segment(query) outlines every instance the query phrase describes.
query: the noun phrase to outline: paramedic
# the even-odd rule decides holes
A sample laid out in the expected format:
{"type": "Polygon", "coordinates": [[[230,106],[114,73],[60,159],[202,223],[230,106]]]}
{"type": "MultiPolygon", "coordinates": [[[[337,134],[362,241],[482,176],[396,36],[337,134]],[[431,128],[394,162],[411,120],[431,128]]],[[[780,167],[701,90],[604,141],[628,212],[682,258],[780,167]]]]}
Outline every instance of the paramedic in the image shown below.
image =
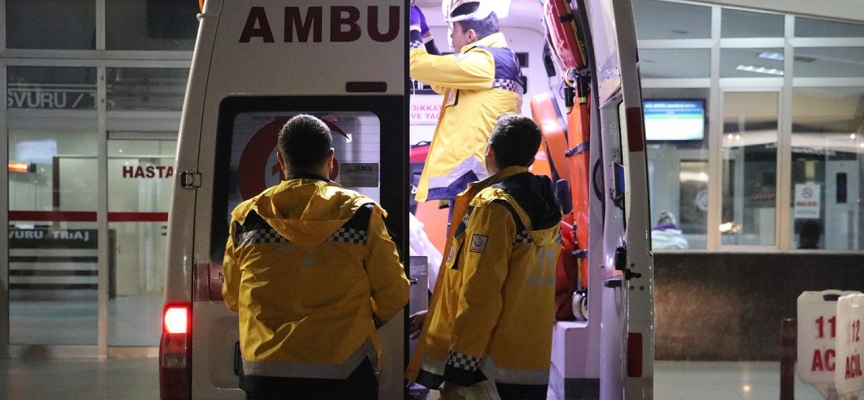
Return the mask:
{"type": "Polygon", "coordinates": [[[422,32],[423,18],[420,9],[412,6],[410,40],[410,78],[432,85],[432,90],[444,95],[444,101],[416,194],[417,201],[436,200],[452,200],[470,183],[486,177],[488,173],[483,163],[484,153],[489,135],[498,117],[503,114],[520,112],[523,90],[522,75],[517,56],[507,47],[507,41],[499,29],[497,16],[491,9],[492,0],[465,2],[454,9],[446,20],[452,24],[452,45],[457,54],[443,55],[429,55],[425,46],[422,32]]]}
{"type": "Polygon", "coordinates": [[[536,176],[528,171],[541,142],[541,131],[529,117],[506,115],[500,118],[490,137],[484,160],[492,176],[473,184],[456,198],[454,210],[455,225],[445,251],[448,255],[442,266],[418,344],[406,373],[407,379],[432,389],[440,388],[443,399],[462,399],[464,387],[494,383],[502,399],[546,399],[552,338],[555,274],[555,266],[561,247],[559,225],[562,213],[553,195],[551,180],[545,176],[536,176]]]}
{"type": "Polygon", "coordinates": [[[277,160],[287,179],[235,207],[233,212],[223,265],[224,283],[222,291],[227,307],[239,313],[240,343],[243,365],[240,385],[250,399],[376,399],[378,392],[376,372],[378,365],[376,328],[402,310],[408,301],[409,285],[396,251],[383,222],[384,210],[369,198],[326,179],[335,159],[330,130],[320,119],[307,115],[299,115],[290,119],[279,133],[277,160]]]}

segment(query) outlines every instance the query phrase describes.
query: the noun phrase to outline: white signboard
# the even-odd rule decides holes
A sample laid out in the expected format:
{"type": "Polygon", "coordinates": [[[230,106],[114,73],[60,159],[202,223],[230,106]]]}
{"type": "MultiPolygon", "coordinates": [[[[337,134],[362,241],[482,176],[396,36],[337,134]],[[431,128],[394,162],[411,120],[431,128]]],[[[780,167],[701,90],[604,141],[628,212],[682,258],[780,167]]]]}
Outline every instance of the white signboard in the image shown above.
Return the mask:
{"type": "Polygon", "coordinates": [[[822,395],[827,399],[829,390],[833,389],[835,384],[835,371],[839,365],[835,345],[838,327],[836,315],[837,309],[837,298],[849,294],[855,294],[860,292],[847,292],[836,290],[827,290],[819,292],[814,291],[804,292],[797,298],[797,374],[801,380],[812,385],[822,395]]]}
{"type": "Polygon", "coordinates": [[[410,123],[413,125],[436,125],[438,121],[439,116],[443,102],[443,95],[414,95],[410,96],[410,123]]]}
{"type": "Polygon", "coordinates": [[[817,184],[796,184],[795,189],[794,216],[795,219],[820,219],[820,197],[821,185],[817,184]]]}
{"type": "Polygon", "coordinates": [[[837,303],[837,335],[836,339],[837,361],[837,367],[835,371],[835,386],[838,394],[857,393],[864,388],[864,377],[862,373],[861,356],[864,351],[864,342],[862,338],[861,325],[864,318],[864,294],[852,294],[841,297],[837,303]]]}

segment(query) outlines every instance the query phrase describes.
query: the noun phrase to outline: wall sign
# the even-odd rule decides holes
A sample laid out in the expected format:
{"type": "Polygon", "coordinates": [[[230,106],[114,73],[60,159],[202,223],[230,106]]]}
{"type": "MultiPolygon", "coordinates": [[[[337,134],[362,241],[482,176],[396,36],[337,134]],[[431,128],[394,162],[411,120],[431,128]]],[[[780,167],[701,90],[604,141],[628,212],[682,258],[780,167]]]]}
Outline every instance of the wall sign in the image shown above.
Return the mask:
{"type": "Polygon", "coordinates": [[[821,185],[817,184],[796,184],[795,189],[794,216],[795,219],[819,219],[821,206],[820,199],[821,185]]]}

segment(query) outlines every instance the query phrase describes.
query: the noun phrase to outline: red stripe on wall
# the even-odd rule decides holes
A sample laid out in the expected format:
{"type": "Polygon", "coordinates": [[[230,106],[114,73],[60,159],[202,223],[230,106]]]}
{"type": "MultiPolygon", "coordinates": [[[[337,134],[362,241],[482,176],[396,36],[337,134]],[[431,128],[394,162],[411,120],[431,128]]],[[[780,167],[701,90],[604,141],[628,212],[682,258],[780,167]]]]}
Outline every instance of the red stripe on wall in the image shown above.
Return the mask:
{"type": "MultiPolygon", "coordinates": [[[[97,222],[97,212],[71,211],[9,211],[9,221],[40,221],[63,222],[97,222]]],[[[168,222],[168,213],[160,212],[110,212],[108,215],[109,222],[168,222]]]]}

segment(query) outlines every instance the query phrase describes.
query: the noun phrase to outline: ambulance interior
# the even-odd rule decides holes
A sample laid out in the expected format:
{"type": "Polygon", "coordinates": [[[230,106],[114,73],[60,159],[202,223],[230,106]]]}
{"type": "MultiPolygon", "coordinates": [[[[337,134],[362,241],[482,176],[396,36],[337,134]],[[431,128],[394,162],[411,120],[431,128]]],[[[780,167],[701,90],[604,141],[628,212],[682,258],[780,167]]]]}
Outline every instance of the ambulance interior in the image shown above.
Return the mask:
{"type": "MultiPolygon", "coordinates": [[[[537,94],[560,93],[563,89],[561,74],[552,65],[548,67],[557,72],[555,76],[548,76],[543,51],[545,42],[542,10],[538,2],[518,0],[502,0],[497,2],[500,29],[507,39],[509,48],[515,52],[519,58],[526,84],[521,113],[527,116],[532,116],[530,100],[537,94]]],[[[443,97],[421,83],[415,82],[410,94],[410,129],[411,159],[414,187],[418,182],[428,144],[432,141],[443,97]]],[[[438,201],[423,202],[418,204],[411,197],[411,210],[422,225],[429,242],[439,253],[431,251],[430,258],[440,260],[446,236],[446,224],[447,210],[439,207],[438,201]]],[[[441,53],[454,53],[450,41],[450,27],[444,20],[442,2],[437,0],[415,0],[414,5],[420,7],[426,17],[434,40],[441,53]]],[[[548,167],[543,162],[547,156],[542,150],[537,157],[541,160],[535,167],[537,173],[548,173],[548,167]]],[[[562,110],[565,100],[560,96],[554,96],[558,101],[562,110]]],[[[413,247],[422,246],[428,249],[428,244],[420,245],[412,243],[413,247]]],[[[435,263],[429,262],[430,268],[435,263]]]]}

